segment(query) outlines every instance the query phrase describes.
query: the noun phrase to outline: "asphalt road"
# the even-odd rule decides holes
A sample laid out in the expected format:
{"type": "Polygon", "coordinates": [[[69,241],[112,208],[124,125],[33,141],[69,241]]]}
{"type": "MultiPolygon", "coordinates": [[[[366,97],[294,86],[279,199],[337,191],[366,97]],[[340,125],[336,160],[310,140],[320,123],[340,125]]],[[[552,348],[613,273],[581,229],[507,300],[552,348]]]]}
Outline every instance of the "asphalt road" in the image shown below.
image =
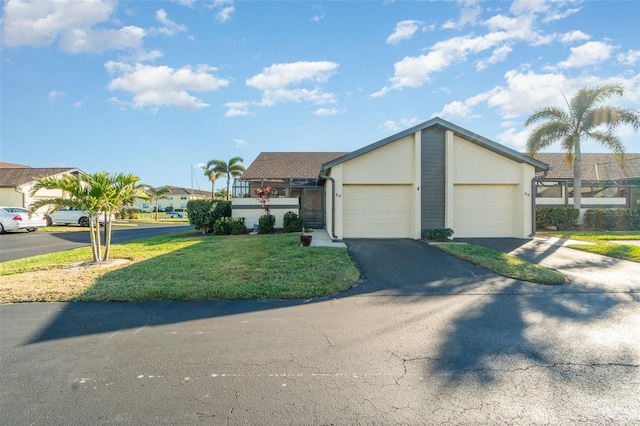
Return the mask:
{"type": "Polygon", "coordinates": [[[38,424],[94,424],[329,425],[556,424],[623,425],[640,424],[640,288],[622,292],[619,287],[543,286],[498,277],[418,242],[391,242],[377,245],[348,241],[350,251],[362,269],[365,280],[337,298],[279,301],[14,304],[0,306],[0,423],[7,425],[38,424]]]}
{"type": "MultiPolygon", "coordinates": [[[[90,245],[90,236],[87,228],[86,232],[44,232],[40,231],[29,233],[21,231],[0,234],[0,262],[70,249],[90,245]]],[[[138,224],[134,227],[126,227],[112,226],[112,243],[118,243],[193,229],[192,226],[156,224],[138,224]]]]}

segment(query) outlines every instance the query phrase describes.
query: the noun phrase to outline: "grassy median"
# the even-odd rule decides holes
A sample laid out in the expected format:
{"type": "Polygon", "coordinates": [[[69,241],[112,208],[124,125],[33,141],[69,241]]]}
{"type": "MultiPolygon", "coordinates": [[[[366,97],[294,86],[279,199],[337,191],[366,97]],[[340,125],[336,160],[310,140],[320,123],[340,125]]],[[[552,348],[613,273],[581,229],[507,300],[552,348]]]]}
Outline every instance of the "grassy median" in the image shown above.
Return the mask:
{"type": "Polygon", "coordinates": [[[585,251],[619,259],[632,261],[640,263],[640,246],[638,245],[616,243],[615,241],[633,241],[640,240],[640,232],[617,232],[613,231],[607,232],[544,232],[539,235],[550,236],[560,238],[584,241],[592,243],[588,245],[580,244],[570,245],[569,248],[585,251]]]}
{"type": "Polygon", "coordinates": [[[345,248],[315,247],[300,247],[298,234],[243,236],[204,236],[191,233],[140,240],[112,246],[111,261],[105,265],[96,266],[86,262],[91,259],[90,247],[0,263],[0,303],[43,301],[119,301],[174,300],[254,299],[304,298],[326,296],[348,289],[357,281],[359,274],[345,248]]]}

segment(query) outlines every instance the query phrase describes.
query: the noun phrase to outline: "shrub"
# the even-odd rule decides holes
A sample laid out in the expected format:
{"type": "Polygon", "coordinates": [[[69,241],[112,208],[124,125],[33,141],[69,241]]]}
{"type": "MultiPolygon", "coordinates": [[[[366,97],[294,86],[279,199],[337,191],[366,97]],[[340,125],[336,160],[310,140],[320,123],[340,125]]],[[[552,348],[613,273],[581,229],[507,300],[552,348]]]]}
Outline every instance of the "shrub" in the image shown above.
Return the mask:
{"type": "Polygon", "coordinates": [[[132,207],[133,208],[128,208],[127,207],[126,212],[128,219],[135,219],[139,218],[139,216],[140,210],[132,207]]]}
{"type": "Polygon", "coordinates": [[[423,237],[426,239],[436,241],[447,241],[450,236],[455,232],[449,228],[436,228],[434,229],[429,229],[424,232],[423,237]]]}
{"type": "Polygon", "coordinates": [[[536,228],[542,228],[545,226],[555,226],[559,230],[565,230],[570,229],[575,225],[579,215],[579,210],[574,208],[564,207],[536,207],[536,228]]]}
{"type": "Polygon", "coordinates": [[[290,233],[291,232],[298,232],[302,231],[303,225],[303,219],[297,213],[290,211],[285,213],[283,218],[283,222],[284,232],[290,233]]]}
{"type": "Polygon", "coordinates": [[[258,233],[261,234],[273,233],[274,229],[275,221],[275,216],[271,215],[262,215],[259,219],[259,228],[258,233]]]}
{"type": "Polygon", "coordinates": [[[614,208],[596,208],[594,209],[588,209],[585,214],[585,225],[589,226],[596,229],[600,229],[610,231],[640,231],[640,209],[614,208]]]}
{"type": "Polygon", "coordinates": [[[196,200],[192,200],[187,203],[187,213],[190,224],[194,226],[204,234],[213,230],[213,227],[217,220],[223,217],[231,217],[231,201],[196,200]]]}
{"type": "Polygon", "coordinates": [[[213,227],[213,233],[216,235],[239,235],[247,233],[247,229],[245,223],[245,218],[241,217],[236,218],[228,217],[223,217],[218,219],[215,223],[213,227]]]}

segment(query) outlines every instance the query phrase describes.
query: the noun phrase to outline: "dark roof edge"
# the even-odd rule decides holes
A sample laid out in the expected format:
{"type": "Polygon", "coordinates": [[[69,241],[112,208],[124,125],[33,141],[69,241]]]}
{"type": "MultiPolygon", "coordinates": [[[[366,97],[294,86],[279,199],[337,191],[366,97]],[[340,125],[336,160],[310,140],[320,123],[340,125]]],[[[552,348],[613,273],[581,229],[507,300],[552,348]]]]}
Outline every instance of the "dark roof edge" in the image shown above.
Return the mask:
{"type": "Polygon", "coordinates": [[[536,170],[545,171],[550,168],[547,164],[532,158],[512,149],[451,123],[438,117],[436,117],[425,122],[395,134],[327,163],[321,165],[321,173],[334,166],[362,155],[419,131],[434,126],[439,126],[451,131],[467,140],[472,142],[493,152],[520,163],[526,163],[536,168],[536,170]]]}

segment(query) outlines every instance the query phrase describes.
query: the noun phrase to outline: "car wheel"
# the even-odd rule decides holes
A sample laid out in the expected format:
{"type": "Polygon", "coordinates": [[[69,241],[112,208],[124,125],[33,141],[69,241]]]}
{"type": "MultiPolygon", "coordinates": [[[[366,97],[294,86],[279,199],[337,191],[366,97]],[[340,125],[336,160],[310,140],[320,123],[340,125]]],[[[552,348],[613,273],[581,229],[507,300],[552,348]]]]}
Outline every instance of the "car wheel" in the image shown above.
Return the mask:
{"type": "Polygon", "coordinates": [[[47,216],[46,220],[47,226],[52,226],[53,223],[51,218],[47,216]]]}
{"type": "Polygon", "coordinates": [[[87,217],[83,217],[79,219],[79,225],[83,227],[89,227],[89,219],[87,217]]]}
{"type": "Polygon", "coordinates": [[[0,234],[4,234],[5,232],[4,226],[0,223],[0,234]]]}
{"type": "Polygon", "coordinates": [[[27,231],[29,232],[33,232],[37,230],[37,228],[28,228],[27,231]]]}

